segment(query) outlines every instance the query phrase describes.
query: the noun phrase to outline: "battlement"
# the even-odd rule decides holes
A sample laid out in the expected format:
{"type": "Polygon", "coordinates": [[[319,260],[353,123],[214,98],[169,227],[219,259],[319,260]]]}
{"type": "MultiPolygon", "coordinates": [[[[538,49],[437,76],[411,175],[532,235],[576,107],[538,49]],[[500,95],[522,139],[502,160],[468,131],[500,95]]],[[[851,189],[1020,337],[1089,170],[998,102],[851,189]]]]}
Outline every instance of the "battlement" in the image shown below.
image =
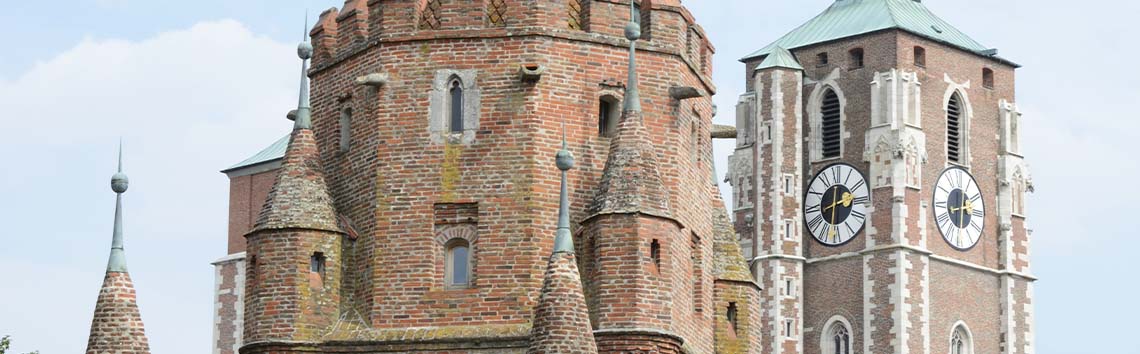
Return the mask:
{"type": "MultiPolygon", "coordinates": [[[[313,64],[314,70],[326,68],[379,43],[448,39],[545,36],[625,46],[623,27],[630,19],[629,0],[347,0],[340,9],[331,8],[321,13],[320,18],[310,32],[316,51],[313,64]]],[[[691,13],[676,0],[634,0],[639,8],[643,36],[639,48],[675,54],[685,59],[694,71],[705,77],[711,77],[711,58],[715,50],[701,26],[696,23],[691,13]]]]}

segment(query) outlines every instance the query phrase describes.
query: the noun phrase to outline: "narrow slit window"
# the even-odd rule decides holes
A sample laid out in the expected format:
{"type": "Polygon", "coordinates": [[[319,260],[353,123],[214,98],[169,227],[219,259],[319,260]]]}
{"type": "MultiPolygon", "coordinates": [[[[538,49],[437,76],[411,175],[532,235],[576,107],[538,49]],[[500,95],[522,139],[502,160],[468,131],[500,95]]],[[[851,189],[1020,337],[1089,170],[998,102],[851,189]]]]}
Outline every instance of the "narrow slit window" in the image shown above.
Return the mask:
{"type": "Polygon", "coordinates": [[[698,125],[697,121],[699,118],[698,114],[694,110],[693,115],[694,122],[691,124],[690,145],[690,159],[692,164],[696,165],[699,159],[699,144],[698,125]]]}
{"type": "Polygon", "coordinates": [[[822,119],[821,126],[821,149],[823,158],[832,158],[841,156],[841,103],[839,98],[835,91],[828,89],[824,94],[821,106],[821,115],[822,119]]]}
{"type": "Polygon", "coordinates": [[[726,319],[729,329],[731,329],[727,332],[735,337],[738,333],[738,311],[737,306],[735,302],[729,302],[728,306],[726,310],[726,319]]]}
{"type": "Polygon", "coordinates": [[[915,46],[914,49],[914,65],[921,67],[926,67],[926,62],[925,49],[922,47],[915,46]]]}
{"type": "Polygon", "coordinates": [[[792,337],[796,334],[793,331],[793,324],[794,324],[793,320],[789,319],[784,321],[784,333],[785,337],[792,337]]]}
{"type": "Polygon", "coordinates": [[[310,265],[310,270],[312,273],[316,273],[323,277],[325,273],[325,267],[326,259],[325,255],[321,252],[316,252],[311,256],[310,265]]]}
{"type": "Polygon", "coordinates": [[[850,69],[856,69],[864,67],[864,50],[861,48],[854,48],[849,51],[850,69]]]}
{"type": "Polygon", "coordinates": [[[464,113],[463,91],[462,84],[458,78],[454,78],[449,85],[449,111],[450,115],[449,120],[449,130],[454,133],[461,133],[464,129],[463,113],[464,113]]]}
{"type": "Polygon", "coordinates": [[[947,160],[954,163],[959,163],[962,161],[961,156],[963,148],[962,129],[963,122],[962,119],[962,108],[961,99],[958,93],[954,93],[948,102],[947,107],[947,160]]]}
{"type": "Polygon", "coordinates": [[[784,220],[784,234],[785,240],[794,240],[795,236],[794,232],[795,232],[794,222],[791,220],[784,220]]]}
{"type": "Polygon", "coordinates": [[[784,183],[784,193],[787,194],[793,194],[794,190],[793,176],[791,175],[784,175],[783,181],[784,183]]]}
{"type": "Polygon", "coordinates": [[[349,151],[351,147],[351,131],[352,109],[347,108],[342,110],[339,123],[340,127],[340,152],[344,153],[349,151]]]}
{"type": "Polygon", "coordinates": [[[983,85],[985,88],[992,89],[994,88],[994,71],[989,68],[983,68],[983,85]]]}
{"type": "Polygon", "coordinates": [[[650,248],[650,257],[654,265],[658,269],[660,269],[661,261],[661,249],[660,244],[658,240],[655,239],[651,241],[650,248]]]}

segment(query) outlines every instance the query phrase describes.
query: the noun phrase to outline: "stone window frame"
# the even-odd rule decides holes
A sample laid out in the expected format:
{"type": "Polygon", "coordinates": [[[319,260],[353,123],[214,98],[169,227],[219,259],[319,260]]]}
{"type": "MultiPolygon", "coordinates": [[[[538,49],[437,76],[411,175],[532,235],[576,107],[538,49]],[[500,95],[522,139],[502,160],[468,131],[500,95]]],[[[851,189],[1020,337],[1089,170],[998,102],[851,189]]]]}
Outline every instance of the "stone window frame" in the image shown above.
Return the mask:
{"type": "Polygon", "coordinates": [[[834,74],[838,71],[833,71],[832,75],[817,84],[809,98],[808,105],[809,131],[809,147],[810,163],[838,160],[842,159],[846,151],[846,141],[849,137],[846,109],[848,105],[845,94],[836,81],[837,75],[834,74]],[[839,99],[840,107],[840,149],[839,156],[833,157],[823,157],[822,114],[822,105],[824,94],[829,90],[833,91],[839,99]]]}
{"type": "Polygon", "coordinates": [[[970,144],[970,138],[973,118],[974,114],[968,92],[970,85],[969,81],[963,84],[956,83],[947,76],[945,81],[949,84],[942,100],[942,119],[947,127],[942,131],[941,138],[943,142],[942,151],[946,167],[956,166],[964,168],[968,170],[971,165],[972,158],[970,144]],[[950,161],[949,156],[948,123],[947,125],[948,115],[949,101],[956,93],[959,97],[961,113],[959,127],[960,134],[959,149],[959,161],[955,162],[950,161]]]}
{"type": "Polygon", "coordinates": [[[854,328],[846,317],[839,315],[834,315],[825,322],[824,326],[819,338],[819,342],[821,353],[826,354],[831,354],[836,352],[833,333],[835,333],[837,328],[841,328],[846,331],[848,338],[846,351],[842,352],[848,354],[853,353],[855,333],[854,328]]]}
{"type": "Polygon", "coordinates": [[[441,259],[443,263],[443,275],[442,279],[444,288],[448,290],[468,289],[476,287],[477,279],[477,268],[478,240],[477,225],[473,223],[462,223],[450,225],[440,225],[434,239],[441,252],[441,259]],[[463,284],[452,284],[453,278],[451,264],[452,259],[451,252],[453,248],[460,245],[460,242],[468,248],[467,261],[467,282],[463,284]]]}
{"type": "Polygon", "coordinates": [[[479,124],[481,105],[480,89],[477,83],[478,70],[472,69],[442,69],[435,72],[430,95],[429,118],[429,129],[432,144],[444,144],[444,143],[469,145],[474,143],[479,124]],[[462,113],[463,127],[462,132],[452,132],[450,125],[451,106],[450,93],[451,84],[457,81],[461,84],[463,107],[462,113]]]}
{"type": "Polygon", "coordinates": [[[974,353],[972,332],[964,321],[959,320],[951,327],[948,339],[948,352],[952,354],[972,354],[974,353]],[[960,342],[962,346],[960,351],[954,351],[955,344],[960,342]]]}

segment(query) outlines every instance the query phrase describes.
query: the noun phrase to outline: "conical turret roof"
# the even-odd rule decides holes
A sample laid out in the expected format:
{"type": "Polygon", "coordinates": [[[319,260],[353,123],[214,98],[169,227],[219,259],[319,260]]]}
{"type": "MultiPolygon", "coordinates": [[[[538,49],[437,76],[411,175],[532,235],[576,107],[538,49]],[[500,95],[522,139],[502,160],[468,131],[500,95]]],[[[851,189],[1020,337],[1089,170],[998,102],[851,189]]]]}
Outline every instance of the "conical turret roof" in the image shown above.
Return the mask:
{"type": "Polygon", "coordinates": [[[97,300],[89,336],[87,350],[87,354],[108,353],[149,354],[149,347],[143,323],[137,306],[135,289],[127,271],[122,222],[122,194],[127,190],[129,180],[122,170],[122,154],[120,146],[118,171],[112,178],[112,188],[116,195],[116,203],[111,252],[108,261],[105,276],[97,300]]]}
{"type": "Polygon", "coordinates": [[[286,229],[295,228],[321,230],[344,233],[339,225],[332,198],[324,178],[318,149],[311,123],[308,82],[308,60],[312,55],[313,49],[306,39],[298,49],[298,53],[303,61],[298,109],[284,158],[276,179],[251,233],[269,229],[286,229]]]}

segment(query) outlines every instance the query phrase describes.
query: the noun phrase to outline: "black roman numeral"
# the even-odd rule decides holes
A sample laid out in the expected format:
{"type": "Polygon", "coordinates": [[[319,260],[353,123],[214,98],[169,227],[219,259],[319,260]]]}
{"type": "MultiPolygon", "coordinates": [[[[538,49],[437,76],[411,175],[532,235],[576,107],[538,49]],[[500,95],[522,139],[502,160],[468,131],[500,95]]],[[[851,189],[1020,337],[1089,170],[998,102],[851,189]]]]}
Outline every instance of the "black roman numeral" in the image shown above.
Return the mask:
{"type": "Polygon", "coordinates": [[[854,185],[850,188],[853,191],[858,189],[862,187],[865,183],[866,182],[861,179],[854,185]]]}
{"type": "Polygon", "coordinates": [[[984,217],[984,213],[982,210],[974,209],[971,213],[972,216],[977,217],[984,217]]]}
{"type": "Polygon", "coordinates": [[[814,230],[818,228],[819,225],[823,223],[824,219],[822,215],[817,215],[816,217],[811,220],[808,224],[808,228],[814,232],[814,230]]]}
{"type": "Polygon", "coordinates": [[[805,213],[820,212],[820,205],[812,205],[814,206],[809,206],[806,210],[805,208],[805,213]]]}
{"type": "Polygon", "coordinates": [[[853,201],[853,203],[858,204],[863,204],[869,202],[869,197],[867,196],[862,196],[860,197],[856,197],[853,201]]]}
{"type": "Polygon", "coordinates": [[[860,220],[860,221],[865,220],[866,216],[866,215],[858,211],[852,210],[851,212],[851,216],[852,216],[860,220]]]}

